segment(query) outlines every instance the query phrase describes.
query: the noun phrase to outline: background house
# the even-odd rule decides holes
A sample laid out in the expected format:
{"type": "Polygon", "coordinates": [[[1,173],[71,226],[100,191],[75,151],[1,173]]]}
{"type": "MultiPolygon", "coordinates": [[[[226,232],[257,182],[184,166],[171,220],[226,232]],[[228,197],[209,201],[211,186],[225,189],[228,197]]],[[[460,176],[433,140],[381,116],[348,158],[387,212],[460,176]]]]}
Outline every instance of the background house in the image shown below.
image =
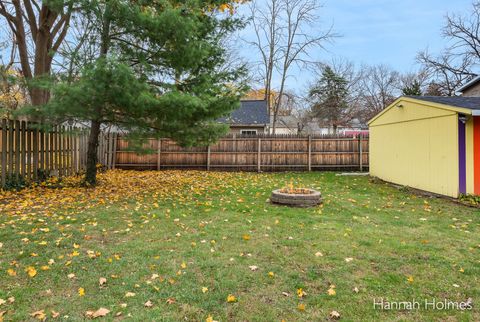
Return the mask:
{"type": "MultiPolygon", "coordinates": [[[[293,115],[278,115],[277,117],[277,121],[276,128],[275,130],[276,134],[285,135],[285,134],[294,135],[301,133],[302,127],[302,120],[293,115]]],[[[272,132],[272,130],[273,124],[270,124],[270,132],[272,132]]],[[[271,114],[271,122],[273,122],[273,117],[271,114]]]]}
{"type": "Polygon", "coordinates": [[[234,134],[249,135],[266,134],[269,130],[270,119],[267,104],[265,100],[242,100],[240,103],[240,107],[232,112],[228,117],[221,118],[219,122],[229,124],[230,128],[230,133],[234,134]]]}
{"type": "Polygon", "coordinates": [[[480,76],[477,76],[469,82],[457,90],[465,97],[479,97],[480,95],[480,76]]]}

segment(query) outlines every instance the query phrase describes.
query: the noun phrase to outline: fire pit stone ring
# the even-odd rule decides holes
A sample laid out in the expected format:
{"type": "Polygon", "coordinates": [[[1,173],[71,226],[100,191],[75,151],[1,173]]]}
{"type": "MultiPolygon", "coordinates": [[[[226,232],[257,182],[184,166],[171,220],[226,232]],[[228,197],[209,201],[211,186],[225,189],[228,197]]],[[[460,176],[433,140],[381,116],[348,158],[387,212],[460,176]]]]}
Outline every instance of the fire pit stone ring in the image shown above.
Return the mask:
{"type": "Polygon", "coordinates": [[[283,189],[278,189],[273,191],[271,196],[270,201],[275,204],[285,205],[295,207],[313,207],[318,205],[322,203],[322,198],[320,192],[312,189],[302,189],[302,193],[289,193],[283,189]]]}

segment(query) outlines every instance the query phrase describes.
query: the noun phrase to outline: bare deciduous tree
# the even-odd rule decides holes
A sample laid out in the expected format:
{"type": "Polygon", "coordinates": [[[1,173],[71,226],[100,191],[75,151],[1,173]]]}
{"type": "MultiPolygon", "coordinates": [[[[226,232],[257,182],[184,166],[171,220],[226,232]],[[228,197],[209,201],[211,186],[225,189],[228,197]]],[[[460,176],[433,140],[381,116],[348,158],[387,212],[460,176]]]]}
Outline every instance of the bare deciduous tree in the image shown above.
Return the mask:
{"type": "Polygon", "coordinates": [[[400,74],[385,65],[380,65],[376,66],[363,67],[361,84],[363,91],[361,99],[361,117],[364,122],[380,112],[394,101],[396,97],[400,94],[399,87],[400,89],[400,74]]]}
{"type": "MultiPolygon", "coordinates": [[[[42,77],[50,74],[51,70],[54,53],[59,49],[66,36],[70,22],[74,1],[56,2],[29,0],[13,0],[9,1],[0,1],[0,14],[11,30],[15,38],[15,43],[18,49],[18,56],[22,73],[26,80],[30,80],[36,77],[42,77]]],[[[35,87],[30,87],[29,92],[32,104],[36,105],[45,104],[48,100],[48,91],[35,87]]]]}
{"type": "Polygon", "coordinates": [[[326,31],[319,31],[314,25],[318,25],[319,17],[318,11],[322,8],[317,0],[270,0],[262,7],[257,0],[251,3],[252,23],[256,39],[248,41],[260,54],[261,58],[259,65],[265,89],[265,97],[273,115],[272,126],[272,132],[275,133],[277,118],[284,96],[287,80],[290,76],[292,66],[304,66],[312,62],[310,58],[311,50],[322,48],[324,43],[334,37],[331,28],[326,31]],[[271,102],[272,80],[278,77],[279,84],[275,101],[271,102]]]}
{"type": "Polygon", "coordinates": [[[418,54],[417,59],[431,74],[434,82],[438,85],[439,92],[446,96],[452,96],[456,95],[456,90],[477,75],[472,71],[480,62],[480,1],[473,2],[473,9],[470,15],[449,14],[446,18],[446,23],[443,29],[443,35],[449,43],[444,52],[437,56],[431,55],[427,50],[418,54]]]}
{"type": "Polygon", "coordinates": [[[265,89],[265,99],[267,102],[267,106],[271,107],[271,87],[274,70],[279,58],[281,34],[282,34],[282,27],[280,21],[280,16],[282,8],[281,3],[282,0],[269,0],[263,7],[258,4],[258,1],[252,1],[250,5],[251,17],[252,24],[255,34],[255,40],[248,42],[260,53],[261,59],[258,63],[261,67],[259,70],[260,75],[263,80],[265,89]]]}

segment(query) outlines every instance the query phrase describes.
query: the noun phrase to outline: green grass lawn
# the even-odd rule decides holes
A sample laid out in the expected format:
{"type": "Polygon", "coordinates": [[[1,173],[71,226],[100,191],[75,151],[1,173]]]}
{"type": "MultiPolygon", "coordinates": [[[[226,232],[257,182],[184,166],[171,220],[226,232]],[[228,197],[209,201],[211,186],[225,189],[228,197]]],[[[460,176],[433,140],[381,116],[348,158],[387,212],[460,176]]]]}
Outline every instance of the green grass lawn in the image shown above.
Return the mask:
{"type": "Polygon", "coordinates": [[[271,174],[180,171],[145,172],[111,171],[100,176],[100,186],[93,190],[76,187],[76,179],[65,180],[63,189],[36,187],[19,193],[0,193],[0,311],[5,321],[21,321],[43,317],[78,321],[87,319],[85,312],[105,308],[111,311],[103,318],[107,320],[158,321],[205,321],[210,317],[218,321],[326,321],[332,311],[338,311],[342,321],[480,321],[480,211],[442,199],[422,197],[363,177],[338,176],[334,173],[287,173],[271,174]],[[291,180],[298,187],[308,187],[320,190],[324,197],[323,207],[298,209],[271,205],[268,201],[272,189],[286,186],[291,180]],[[463,302],[470,298],[474,301],[472,310],[435,310],[423,308],[423,300],[463,302]],[[374,310],[373,301],[382,299],[386,301],[419,301],[422,307],[416,310],[374,310]],[[234,295],[235,301],[227,302],[228,295],[234,295]],[[305,296],[298,296],[300,287],[305,296]]]}

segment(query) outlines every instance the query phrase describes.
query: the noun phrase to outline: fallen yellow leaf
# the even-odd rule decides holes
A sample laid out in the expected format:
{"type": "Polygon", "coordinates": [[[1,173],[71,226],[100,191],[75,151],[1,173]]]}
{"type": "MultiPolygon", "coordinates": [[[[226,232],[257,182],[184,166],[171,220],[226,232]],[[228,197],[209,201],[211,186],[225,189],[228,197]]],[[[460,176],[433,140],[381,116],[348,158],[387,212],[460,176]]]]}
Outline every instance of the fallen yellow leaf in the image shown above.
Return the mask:
{"type": "Polygon", "coordinates": [[[36,276],[37,274],[37,272],[35,268],[31,266],[28,266],[25,271],[26,271],[29,276],[30,277],[32,278],[36,276]]]}
{"type": "Polygon", "coordinates": [[[300,296],[300,298],[306,295],[306,293],[304,292],[302,288],[298,288],[300,289],[297,289],[297,294],[299,298],[300,296]]]}

